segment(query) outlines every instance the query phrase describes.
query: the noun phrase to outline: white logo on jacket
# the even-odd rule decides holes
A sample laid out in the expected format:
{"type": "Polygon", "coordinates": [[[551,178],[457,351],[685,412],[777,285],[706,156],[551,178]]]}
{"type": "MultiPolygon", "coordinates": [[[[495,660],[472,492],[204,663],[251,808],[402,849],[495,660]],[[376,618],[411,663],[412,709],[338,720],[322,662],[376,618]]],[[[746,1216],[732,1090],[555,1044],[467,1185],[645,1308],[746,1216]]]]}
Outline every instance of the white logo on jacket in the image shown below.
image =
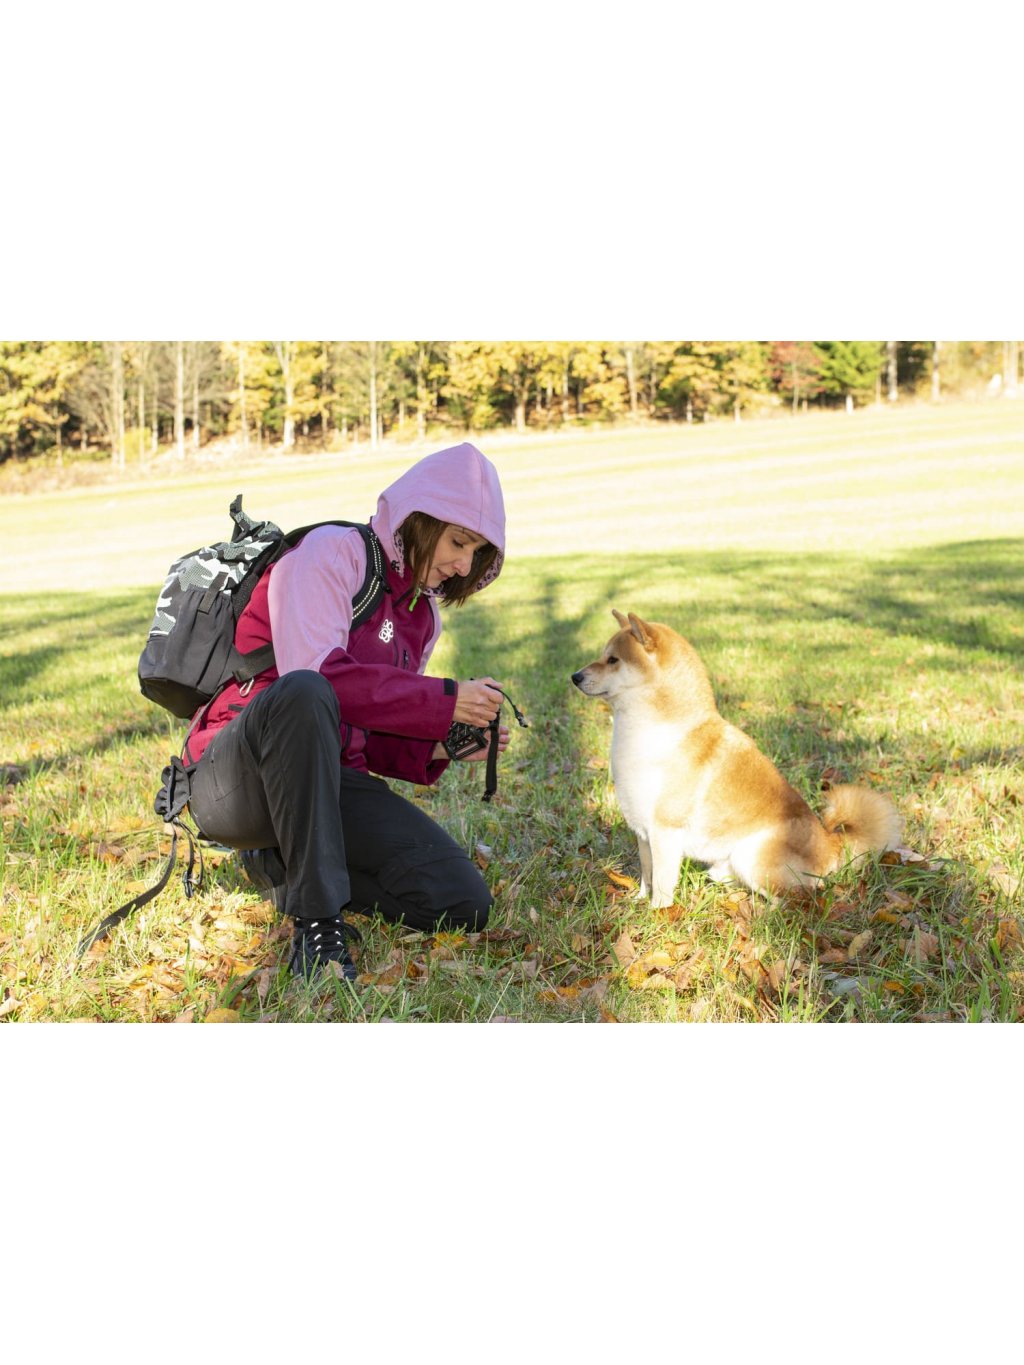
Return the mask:
{"type": "Polygon", "coordinates": [[[383,642],[388,643],[391,641],[394,635],[394,627],[393,622],[389,619],[385,619],[379,631],[379,637],[383,642]]]}

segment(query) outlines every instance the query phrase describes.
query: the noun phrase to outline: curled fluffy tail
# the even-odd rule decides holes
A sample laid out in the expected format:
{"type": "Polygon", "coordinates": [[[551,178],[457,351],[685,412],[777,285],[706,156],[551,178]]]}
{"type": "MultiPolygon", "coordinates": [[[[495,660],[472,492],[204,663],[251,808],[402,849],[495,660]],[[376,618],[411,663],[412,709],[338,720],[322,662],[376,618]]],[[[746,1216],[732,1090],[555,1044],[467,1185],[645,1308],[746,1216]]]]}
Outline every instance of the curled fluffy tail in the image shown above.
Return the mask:
{"type": "Polygon", "coordinates": [[[895,807],[889,797],[868,788],[844,784],[832,788],[821,820],[827,832],[839,836],[849,856],[856,856],[869,852],[879,852],[899,846],[901,834],[901,822],[895,807]]]}

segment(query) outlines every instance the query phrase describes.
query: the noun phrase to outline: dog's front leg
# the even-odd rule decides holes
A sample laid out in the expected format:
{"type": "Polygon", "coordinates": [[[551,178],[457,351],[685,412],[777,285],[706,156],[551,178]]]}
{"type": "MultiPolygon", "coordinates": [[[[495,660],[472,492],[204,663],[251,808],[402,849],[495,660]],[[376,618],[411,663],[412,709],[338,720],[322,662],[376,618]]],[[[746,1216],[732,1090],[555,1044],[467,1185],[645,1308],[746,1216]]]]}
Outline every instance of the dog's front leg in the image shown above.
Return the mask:
{"type": "Polygon", "coordinates": [[[647,898],[651,895],[652,881],[652,865],[651,846],[649,840],[638,834],[638,847],[641,875],[640,895],[647,898]]]}
{"type": "Polygon", "coordinates": [[[675,890],[679,875],[685,835],[681,829],[661,828],[652,830],[650,840],[651,873],[650,880],[650,901],[653,908],[671,906],[674,902],[675,890]]]}

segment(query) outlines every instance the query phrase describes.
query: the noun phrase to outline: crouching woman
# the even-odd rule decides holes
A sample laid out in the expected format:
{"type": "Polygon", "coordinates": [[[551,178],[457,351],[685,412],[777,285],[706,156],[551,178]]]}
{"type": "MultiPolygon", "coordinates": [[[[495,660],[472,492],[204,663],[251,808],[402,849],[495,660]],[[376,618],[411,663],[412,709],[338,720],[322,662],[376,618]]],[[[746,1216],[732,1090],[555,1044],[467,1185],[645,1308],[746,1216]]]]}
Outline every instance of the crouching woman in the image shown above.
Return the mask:
{"type": "MultiPolygon", "coordinates": [[[[427,814],[388,786],[387,777],[430,786],[440,778],[450,761],[443,742],[454,721],[484,728],[497,716],[502,697],[495,679],[459,680],[426,676],[424,670],[442,630],[440,606],[459,606],[496,580],[503,564],[505,514],[498,473],[477,448],[466,443],[426,456],[382,492],[370,525],[383,550],[386,589],[371,616],[353,629],[354,601],[366,577],[367,553],[360,531],[327,525],[314,529],[264,574],[238,622],[235,643],[243,654],[272,643],[275,663],[248,684],[230,683],[193,718],[182,753],[191,775],[190,811],[204,836],[240,850],[248,874],[293,921],[292,971],[308,978],[332,960],[348,978],[355,975],[346,940],[353,934],[344,913],[378,911],[387,919],[429,932],[444,926],[478,931],[485,925],[493,898],[469,855],[427,814]]],[[[499,750],[509,743],[508,728],[500,726],[499,750]]]]}

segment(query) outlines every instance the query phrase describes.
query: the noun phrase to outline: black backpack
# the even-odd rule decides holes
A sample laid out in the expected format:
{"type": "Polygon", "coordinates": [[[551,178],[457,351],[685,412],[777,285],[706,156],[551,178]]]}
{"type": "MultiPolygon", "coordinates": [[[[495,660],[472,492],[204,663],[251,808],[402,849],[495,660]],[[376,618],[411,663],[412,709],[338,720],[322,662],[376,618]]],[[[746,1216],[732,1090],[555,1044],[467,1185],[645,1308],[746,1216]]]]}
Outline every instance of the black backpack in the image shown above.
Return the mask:
{"type": "Polygon", "coordinates": [[[262,574],[315,527],[325,525],[356,528],[366,545],[367,571],[363,584],[353,601],[353,629],[371,617],[387,587],[381,542],[367,525],[346,521],[318,522],[285,534],[273,521],[254,522],[242,509],[242,495],[238,494],[228,509],[235,525],[231,541],[202,547],[173,562],[158,599],[154,619],[137,667],[141,693],[181,719],[189,719],[231,679],[243,684],[275,663],[272,644],[242,655],[235,647],[235,628],[262,574]]]}
{"type": "MultiPolygon", "coordinates": [[[[181,719],[188,719],[231,679],[244,683],[275,663],[272,644],[242,655],[235,647],[234,638],[238,620],[264,571],[317,526],[333,525],[358,529],[366,547],[367,573],[353,601],[353,629],[370,618],[386,589],[384,557],[379,539],[366,524],[344,521],[318,522],[285,534],[272,521],[255,522],[242,511],[242,494],[238,494],[228,509],[235,525],[231,541],[198,549],[173,562],[159,596],[153,624],[138,664],[141,693],[181,719]]],[[[178,833],[188,839],[189,859],[182,879],[186,895],[191,896],[202,886],[203,866],[201,847],[182,818],[190,796],[190,774],[180,757],[174,756],[164,770],[154,807],[173,837],[166,867],[157,883],[105,917],[76,947],[79,959],[129,914],[153,900],[167,884],[176,862],[178,833]]]]}

